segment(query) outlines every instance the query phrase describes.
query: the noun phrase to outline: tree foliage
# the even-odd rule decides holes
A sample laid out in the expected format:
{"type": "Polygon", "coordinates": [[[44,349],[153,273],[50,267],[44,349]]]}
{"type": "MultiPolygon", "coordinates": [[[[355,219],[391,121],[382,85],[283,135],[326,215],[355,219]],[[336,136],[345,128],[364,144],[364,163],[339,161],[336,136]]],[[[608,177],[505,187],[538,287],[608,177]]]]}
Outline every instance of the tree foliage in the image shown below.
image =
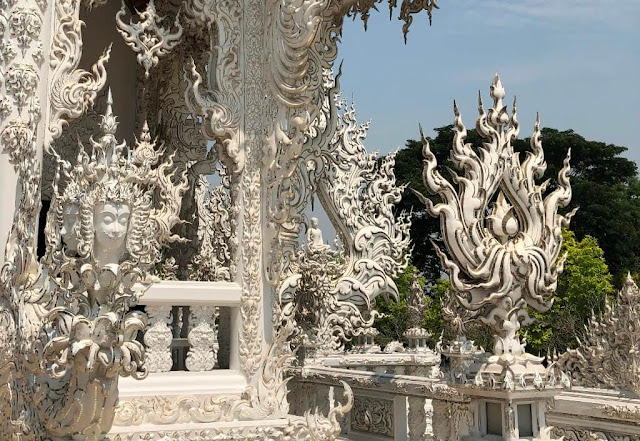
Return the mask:
{"type": "MultiPolygon", "coordinates": [[[[413,265],[408,265],[406,269],[395,279],[399,294],[399,300],[386,299],[379,295],[376,299],[376,310],[384,315],[376,319],[374,326],[380,333],[375,342],[383,346],[392,341],[402,341],[404,332],[408,329],[409,313],[406,303],[406,299],[411,287],[413,277],[418,275],[418,269],[413,265]]],[[[424,277],[418,276],[421,285],[424,285],[424,277]]]]}
{"type": "Polygon", "coordinates": [[[593,312],[598,313],[603,310],[606,298],[614,293],[611,276],[604,258],[604,254],[596,239],[590,236],[586,236],[579,242],[573,232],[565,229],[563,233],[563,241],[561,255],[567,254],[563,272],[558,279],[558,287],[554,296],[555,301],[551,309],[545,313],[529,312],[538,320],[534,324],[522,329],[527,335],[527,348],[529,352],[543,355],[549,350],[556,349],[560,352],[577,345],[576,336],[580,336],[593,312]]]}

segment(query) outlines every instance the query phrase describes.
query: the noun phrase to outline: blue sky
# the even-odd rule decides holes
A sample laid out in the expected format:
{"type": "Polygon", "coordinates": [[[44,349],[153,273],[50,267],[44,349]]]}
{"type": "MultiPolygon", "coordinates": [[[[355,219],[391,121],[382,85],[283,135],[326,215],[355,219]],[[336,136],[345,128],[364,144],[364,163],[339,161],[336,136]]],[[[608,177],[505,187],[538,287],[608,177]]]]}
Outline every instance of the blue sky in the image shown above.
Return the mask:
{"type": "Polygon", "coordinates": [[[482,91],[485,103],[489,103],[488,91],[494,72],[500,73],[509,104],[514,93],[518,98],[518,118],[521,123],[521,137],[530,136],[536,111],[540,112],[542,125],[561,129],[572,129],[589,139],[618,144],[629,148],[628,157],[640,163],[640,144],[637,132],[640,126],[640,0],[439,0],[440,9],[434,11],[433,24],[430,28],[425,13],[416,16],[410,29],[407,45],[403,43],[402,24],[395,15],[390,22],[386,2],[379,5],[380,12],[371,15],[366,33],[360,20],[346,22],[338,57],[344,60],[341,88],[345,97],[355,99],[359,121],[372,120],[372,125],[365,143],[368,149],[386,153],[404,145],[405,139],[418,137],[418,122],[431,134],[430,129],[451,123],[453,119],[452,102],[456,98],[466,125],[471,128],[475,124],[478,90],[482,91]]]}

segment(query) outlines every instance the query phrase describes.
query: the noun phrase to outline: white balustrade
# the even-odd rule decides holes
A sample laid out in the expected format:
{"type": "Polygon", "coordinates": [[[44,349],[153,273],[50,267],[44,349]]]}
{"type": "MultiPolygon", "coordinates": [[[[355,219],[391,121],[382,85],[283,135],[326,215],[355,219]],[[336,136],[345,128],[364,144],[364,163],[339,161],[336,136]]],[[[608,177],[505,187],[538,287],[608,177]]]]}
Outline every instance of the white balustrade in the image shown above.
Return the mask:
{"type": "Polygon", "coordinates": [[[218,365],[217,356],[219,347],[217,335],[217,329],[216,320],[219,314],[219,309],[215,306],[202,306],[200,307],[190,308],[190,320],[188,340],[190,346],[186,361],[186,366],[189,371],[209,371],[218,365]]]}
{"type": "Polygon", "coordinates": [[[237,283],[219,282],[163,281],[155,284],[142,296],[139,303],[144,306],[150,321],[142,339],[147,349],[147,363],[150,373],[157,373],[181,370],[199,372],[210,371],[219,366],[218,359],[219,346],[218,323],[220,308],[231,308],[231,313],[227,315],[229,328],[222,331],[230,331],[229,354],[228,359],[230,369],[237,369],[237,337],[234,332],[238,315],[237,310],[240,305],[241,289],[237,283]]]}

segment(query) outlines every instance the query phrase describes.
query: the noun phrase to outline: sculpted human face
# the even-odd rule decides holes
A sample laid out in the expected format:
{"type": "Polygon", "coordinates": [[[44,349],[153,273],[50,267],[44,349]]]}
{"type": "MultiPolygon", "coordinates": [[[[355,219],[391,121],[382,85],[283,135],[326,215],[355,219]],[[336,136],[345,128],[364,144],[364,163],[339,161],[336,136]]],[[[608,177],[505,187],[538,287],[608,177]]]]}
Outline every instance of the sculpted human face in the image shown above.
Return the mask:
{"type": "Polygon", "coordinates": [[[95,240],[94,249],[97,253],[123,253],[125,244],[131,211],[129,205],[125,203],[121,203],[107,202],[96,206],[94,217],[95,240]]]}
{"type": "Polygon", "coordinates": [[[79,244],[79,238],[77,229],[78,221],[79,206],[75,203],[71,203],[64,209],[63,218],[63,222],[60,234],[67,249],[72,252],[77,252],[78,242],[79,244]]]}

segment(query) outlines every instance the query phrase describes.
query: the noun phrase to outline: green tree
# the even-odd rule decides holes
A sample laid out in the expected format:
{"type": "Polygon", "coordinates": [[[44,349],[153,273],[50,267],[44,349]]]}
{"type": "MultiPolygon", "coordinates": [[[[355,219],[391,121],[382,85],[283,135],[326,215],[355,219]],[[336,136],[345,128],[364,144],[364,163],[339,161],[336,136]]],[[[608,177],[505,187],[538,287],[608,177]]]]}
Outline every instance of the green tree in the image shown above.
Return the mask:
{"type": "MultiPolygon", "coordinates": [[[[404,338],[403,334],[408,329],[409,312],[405,300],[410,290],[413,279],[419,272],[415,266],[410,264],[395,280],[396,285],[399,293],[399,300],[385,299],[381,296],[376,297],[376,310],[384,315],[383,317],[377,318],[374,324],[375,328],[380,332],[376,340],[377,343],[383,346],[393,340],[402,341],[404,338]]],[[[424,286],[424,278],[418,275],[420,284],[424,286]]]]}
{"type": "Polygon", "coordinates": [[[592,312],[598,313],[604,308],[606,298],[614,293],[611,276],[604,258],[604,254],[596,239],[590,236],[586,236],[578,242],[574,233],[565,229],[563,233],[563,241],[561,255],[567,254],[563,272],[559,277],[557,290],[554,296],[555,300],[551,309],[545,313],[529,312],[538,321],[520,331],[526,333],[528,342],[527,347],[529,352],[544,355],[547,351],[556,348],[560,352],[577,345],[576,337],[582,333],[592,312]]]}

